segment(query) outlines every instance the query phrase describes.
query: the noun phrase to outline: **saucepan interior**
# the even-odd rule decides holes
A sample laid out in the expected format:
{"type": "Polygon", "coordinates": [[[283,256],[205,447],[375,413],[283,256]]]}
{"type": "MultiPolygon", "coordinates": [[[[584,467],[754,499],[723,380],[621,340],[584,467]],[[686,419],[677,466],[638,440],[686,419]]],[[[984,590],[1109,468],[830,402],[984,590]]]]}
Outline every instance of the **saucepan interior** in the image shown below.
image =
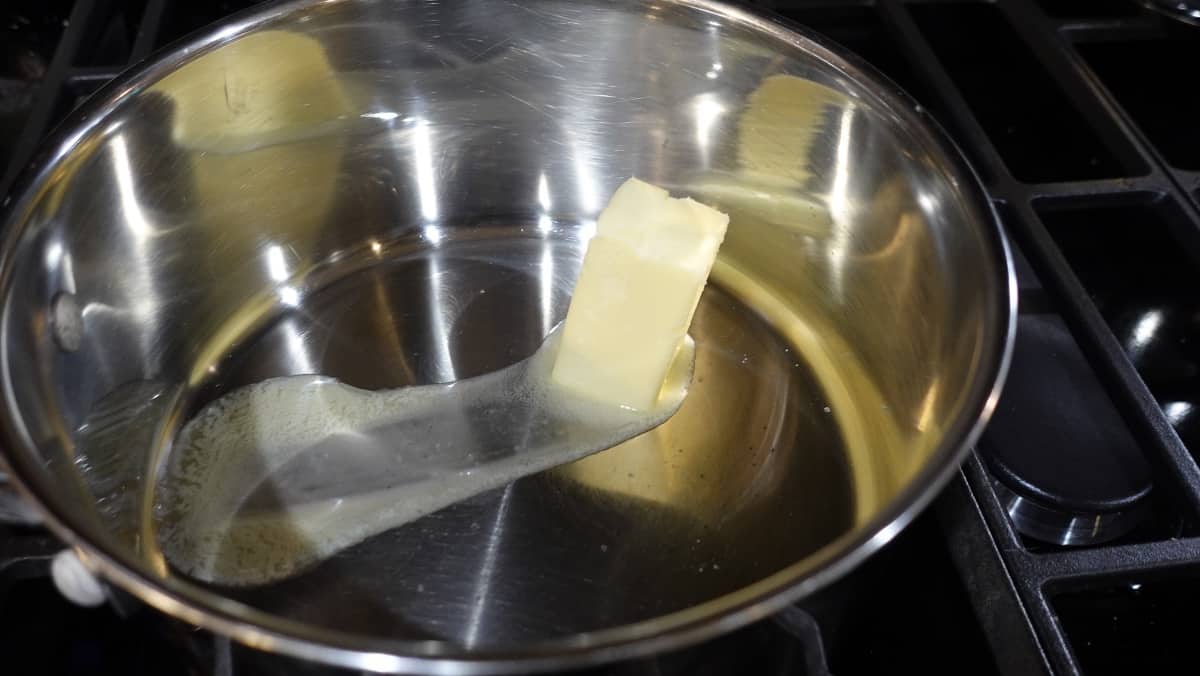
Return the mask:
{"type": "MultiPolygon", "coordinates": [[[[707,2],[296,2],[253,14],[194,39],[100,93],[58,135],[8,210],[2,273],[5,458],[16,478],[94,566],[159,608],[262,647],[371,668],[424,668],[426,658],[581,661],[661,646],[735,625],[833,578],[901,526],[949,473],[987,412],[1007,355],[1012,297],[1005,246],[973,176],[902,95],[839,54],[770,21],[707,2]],[[698,355],[692,391],[680,412],[660,428],[610,450],[483,494],[335,553],[297,575],[264,585],[215,585],[181,574],[159,547],[156,487],[179,429],[200,406],[240,386],[287,374],[320,373],[369,390],[462,379],[501,368],[530,355],[564,314],[594,220],[616,186],[632,175],[706,202],[730,214],[730,229],[692,327],[698,355]]],[[[290,546],[320,548],[322,533],[301,530],[290,546]]]]}

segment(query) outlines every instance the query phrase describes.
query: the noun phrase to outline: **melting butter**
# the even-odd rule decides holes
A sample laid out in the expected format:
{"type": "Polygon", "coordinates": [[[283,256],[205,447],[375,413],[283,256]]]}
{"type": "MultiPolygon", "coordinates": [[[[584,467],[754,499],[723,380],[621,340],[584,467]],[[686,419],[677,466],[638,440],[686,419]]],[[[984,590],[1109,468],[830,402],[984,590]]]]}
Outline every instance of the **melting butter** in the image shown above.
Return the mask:
{"type": "Polygon", "coordinates": [[[650,410],[640,411],[588,399],[557,385],[550,377],[562,337],[557,328],[530,358],[499,371],[451,383],[374,391],[361,390],[324,376],[306,375],[270,379],[232,392],[208,404],[185,425],[175,441],[157,488],[158,541],[167,560],[181,572],[203,581],[228,586],[260,585],[291,577],[368,538],[517,479],[582,458],[653,429],[671,417],[684,401],[694,363],[694,344],[687,336],[675,357],[656,403],[650,410]]]}

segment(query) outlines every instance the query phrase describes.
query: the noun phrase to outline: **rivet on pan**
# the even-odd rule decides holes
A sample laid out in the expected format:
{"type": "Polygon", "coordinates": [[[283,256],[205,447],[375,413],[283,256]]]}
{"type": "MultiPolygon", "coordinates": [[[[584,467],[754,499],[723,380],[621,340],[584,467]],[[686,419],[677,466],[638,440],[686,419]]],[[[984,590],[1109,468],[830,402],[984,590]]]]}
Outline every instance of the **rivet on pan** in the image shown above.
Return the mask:
{"type": "Polygon", "coordinates": [[[53,337],[60,349],[69,352],[74,352],[81,346],[83,334],[83,324],[81,312],[74,294],[66,292],[58,292],[51,302],[50,315],[50,326],[53,337]]]}

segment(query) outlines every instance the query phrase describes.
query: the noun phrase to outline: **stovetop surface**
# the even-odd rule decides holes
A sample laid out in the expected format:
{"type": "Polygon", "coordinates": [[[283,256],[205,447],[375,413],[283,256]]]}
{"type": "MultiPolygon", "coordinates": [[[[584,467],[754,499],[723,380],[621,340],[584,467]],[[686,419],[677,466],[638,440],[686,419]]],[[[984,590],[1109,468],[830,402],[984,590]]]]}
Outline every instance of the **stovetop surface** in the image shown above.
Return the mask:
{"type": "MultiPolygon", "coordinates": [[[[672,654],[580,672],[589,676],[771,674],[851,675],[884,673],[892,669],[929,669],[936,673],[997,674],[990,652],[950,558],[935,517],[921,518],[856,574],[854,584],[825,601],[830,609],[791,610],[776,620],[762,622],[716,640],[672,654]],[[835,622],[819,627],[816,614],[835,622]]],[[[148,609],[133,604],[120,615],[110,607],[82,609],[62,599],[46,575],[47,558],[59,548],[52,538],[34,531],[0,531],[0,556],[17,563],[0,571],[0,665],[30,665],[27,671],[4,671],[15,674],[164,675],[168,674],[249,675],[309,673],[310,668],[288,660],[266,658],[187,628],[148,609]]]]}
{"type": "MultiPolygon", "coordinates": [[[[1016,250],[1021,309],[1012,376],[986,436],[933,508],[841,585],[779,616],[686,651],[594,670],[596,674],[870,674],[883,673],[1058,674],[1191,673],[1189,641],[1200,585],[1200,251],[1200,87],[1195,86],[1195,65],[1200,63],[1200,30],[1144,10],[1133,0],[760,0],[751,4],[817,31],[859,54],[909,92],[945,126],[979,172],[1016,250]]],[[[0,196],[52,126],[105,81],[180,37],[253,3],[229,0],[193,4],[160,0],[11,0],[0,7],[0,196]]],[[[85,611],[60,599],[47,576],[48,559],[60,545],[36,528],[0,527],[0,671],[6,674],[254,674],[315,672],[314,667],[270,659],[175,622],[134,603],[85,611]]]]}

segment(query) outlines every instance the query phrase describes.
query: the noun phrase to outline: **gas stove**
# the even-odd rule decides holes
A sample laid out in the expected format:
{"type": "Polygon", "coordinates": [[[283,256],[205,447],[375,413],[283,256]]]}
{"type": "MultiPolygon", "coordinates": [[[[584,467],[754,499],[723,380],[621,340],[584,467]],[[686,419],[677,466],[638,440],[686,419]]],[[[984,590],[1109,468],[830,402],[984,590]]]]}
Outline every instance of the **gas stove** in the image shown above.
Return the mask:
{"type": "MultiPolygon", "coordinates": [[[[1200,58],[1200,29],[1144,9],[1133,0],[1007,0],[998,2],[907,0],[759,0],[756,5],[824,35],[858,54],[934,113],[979,171],[1015,248],[1021,304],[1012,374],[987,434],[933,507],[845,581],[773,618],[687,650],[591,670],[592,674],[873,674],[877,673],[1064,674],[1174,673],[1186,671],[1192,612],[1200,595],[1200,173],[1200,95],[1193,71],[1200,58]]],[[[189,627],[131,601],[85,610],[60,598],[49,577],[49,560],[62,545],[36,526],[0,526],[0,669],[7,674],[191,674],[234,675],[326,673],[313,665],[270,657],[189,627]]],[[[185,3],[162,0],[11,0],[0,9],[0,197],[52,126],[101,84],[172,41],[253,3],[233,1],[185,3]]]]}

